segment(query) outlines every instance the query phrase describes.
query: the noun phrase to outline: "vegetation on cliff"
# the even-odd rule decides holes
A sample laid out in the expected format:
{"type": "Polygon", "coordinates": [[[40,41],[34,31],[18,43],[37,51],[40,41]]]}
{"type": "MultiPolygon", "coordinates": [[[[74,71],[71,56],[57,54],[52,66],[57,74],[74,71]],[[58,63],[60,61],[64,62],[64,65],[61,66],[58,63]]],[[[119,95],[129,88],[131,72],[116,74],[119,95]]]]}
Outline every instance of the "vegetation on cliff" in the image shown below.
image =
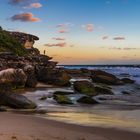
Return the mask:
{"type": "Polygon", "coordinates": [[[11,35],[6,31],[1,28],[0,29],[0,52],[12,52],[20,56],[23,56],[29,53],[27,51],[18,41],[19,40],[17,40],[11,35]]]}

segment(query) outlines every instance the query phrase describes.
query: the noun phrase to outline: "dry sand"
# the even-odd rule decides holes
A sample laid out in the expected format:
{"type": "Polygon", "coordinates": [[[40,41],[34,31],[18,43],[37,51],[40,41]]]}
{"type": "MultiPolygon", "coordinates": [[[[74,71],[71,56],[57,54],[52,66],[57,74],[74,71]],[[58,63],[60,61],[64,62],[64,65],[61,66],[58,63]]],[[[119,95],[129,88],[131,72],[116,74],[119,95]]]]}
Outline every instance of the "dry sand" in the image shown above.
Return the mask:
{"type": "Polygon", "coordinates": [[[61,123],[62,122],[53,121],[37,117],[30,115],[15,114],[7,112],[5,113],[0,113],[0,140],[140,140],[140,134],[132,132],[128,132],[126,131],[108,128],[90,127],[81,126],[77,125],[61,123]]]}

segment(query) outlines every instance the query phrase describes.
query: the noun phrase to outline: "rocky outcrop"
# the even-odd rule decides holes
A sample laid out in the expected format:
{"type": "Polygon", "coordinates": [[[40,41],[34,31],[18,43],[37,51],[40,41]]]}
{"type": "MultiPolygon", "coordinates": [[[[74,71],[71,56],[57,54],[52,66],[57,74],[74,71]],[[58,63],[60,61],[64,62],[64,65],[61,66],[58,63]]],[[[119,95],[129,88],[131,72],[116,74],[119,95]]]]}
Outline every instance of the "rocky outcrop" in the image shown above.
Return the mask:
{"type": "Polygon", "coordinates": [[[35,68],[33,66],[29,65],[28,65],[23,68],[25,69],[23,69],[27,76],[26,85],[25,83],[26,87],[28,87],[35,88],[38,82],[37,81],[36,75],[35,72],[35,68]]]}
{"type": "Polygon", "coordinates": [[[122,85],[123,83],[121,80],[114,75],[101,70],[92,70],[92,72],[91,77],[93,82],[98,83],[102,83],[110,85],[122,85]]]}
{"type": "Polygon", "coordinates": [[[86,69],[65,69],[65,71],[72,77],[76,77],[74,78],[79,77],[80,77],[83,78],[81,77],[85,78],[90,77],[91,73],[90,70],[86,69]]]}
{"type": "Polygon", "coordinates": [[[9,32],[10,36],[11,35],[19,41],[24,47],[28,49],[29,48],[33,48],[33,46],[35,42],[36,41],[40,39],[36,36],[30,34],[19,32],[9,32]]]}
{"type": "Polygon", "coordinates": [[[42,82],[44,82],[48,84],[58,85],[59,86],[67,86],[71,83],[68,81],[72,78],[67,74],[68,73],[62,70],[49,68],[43,67],[39,69],[38,68],[37,74],[38,80],[42,82]]]}
{"type": "Polygon", "coordinates": [[[74,85],[74,90],[82,94],[85,94],[89,96],[93,96],[97,95],[96,90],[95,92],[95,88],[93,84],[94,83],[92,83],[88,81],[76,81],[75,83],[74,81],[73,87],[74,85]]]}

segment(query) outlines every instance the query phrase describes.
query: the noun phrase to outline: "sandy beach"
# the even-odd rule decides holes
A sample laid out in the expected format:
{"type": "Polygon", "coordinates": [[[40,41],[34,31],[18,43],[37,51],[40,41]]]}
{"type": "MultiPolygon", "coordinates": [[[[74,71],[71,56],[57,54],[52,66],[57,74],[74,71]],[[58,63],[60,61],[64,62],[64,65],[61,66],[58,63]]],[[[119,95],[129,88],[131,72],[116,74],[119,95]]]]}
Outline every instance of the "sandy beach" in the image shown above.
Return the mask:
{"type": "Polygon", "coordinates": [[[125,140],[123,139],[132,140],[139,140],[140,138],[140,134],[137,133],[114,129],[109,128],[91,127],[81,126],[72,124],[68,124],[60,122],[45,119],[31,115],[15,114],[7,112],[5,113],[0,113],[0,140],[125,140]]]}

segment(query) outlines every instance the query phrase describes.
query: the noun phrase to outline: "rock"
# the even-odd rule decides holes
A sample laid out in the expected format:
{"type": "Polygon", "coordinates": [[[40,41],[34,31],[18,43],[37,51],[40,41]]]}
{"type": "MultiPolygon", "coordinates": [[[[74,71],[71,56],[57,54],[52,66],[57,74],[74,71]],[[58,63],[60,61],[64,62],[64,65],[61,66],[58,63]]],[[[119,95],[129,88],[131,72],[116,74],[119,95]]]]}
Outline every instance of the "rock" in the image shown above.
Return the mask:
{"type": "Polygon", "coordinates": [[[16,69],[10,68],[12,69],[8,69],[0,71],[0,84],[11,84],[17,88],[20,87],[24,87],[27,79],[27,77],[23,70],[21,69],[16,69]]]}
{"type": "Polygon", "coordinates": [[[47,98],[47,96],[43,95],[45,96],[43,96],[38,100],[46,100],[47,98]]]}
{"type": "Polygon", "coordinates": [[[126,84],[131,84],[135,83],[135,80],[132,80],[128,78],[124,78],[120,80],[122,81],[126,84]]]}
{"type": "Polygon", "coordinates": [[[110,85],[122,85],[123,83],[121,80],[114,75],[101,70],[92,70],[92,72],[91,77],[93,82],[98,83],[102,83],[110,85]]]}
{"type": "Polygon", "coordinates": [[[38,79],[40,82],[44,82],[48,84],[51,84],[61,86],[66,86],[70,85],[70,80],[71,78],[68,73],[62,70],[56,69],[46,68],[42,68],[38,70],[37,75],[38,79]]]}
{"type": "Polygon", "coordinates": [[[87,77],[85,78],[90,77],[90,73],[91,74],[89,70],[84,68],[80,69],[66,69],[65,71],[72,77],[87,77]]]}
{"type": "Polygon", "coordinates": [[[80,70],[84,73],[90,73],[90,70],[89,70],[85,68],[81,68],[80,70]]]}
{"type": "Polygon", "coordinates": [[[99,94],[108,94],[113,95],[113,92],[108,88],[99,86],[95,86],[95,91],[99,94]]]}
{"type": "Polygon", "coordinates": [[[106,101],[108,99],[104,97],[98,97],[98,100],[102,101],[106,101]]]}
{"type": "Polygon", "coordinates": [[[74,81],[73,87],[74,85],[74,90],[80,93],[85,94],[90,96],[94,96],[98,94],[95,92],[95,88],[93,84],[91,82],[87,81],[76,81],[75,83],[74,81]]]}
{"type": "Polygon", "coordinates": [[[87,96],[83,96],[85,97],[81,97],[81,98],[77,100],[77,102],[87,104],[98,104],[98,102],[91,97],[87,96]]]}
{"type": "Polygon", "coordinates": [[[131,93],[127,91],[123,91],[121,92],[125,95],[130,95],[131,93]]]}
{"type": "Polygon", "coordinates": [[[6,112],[8,110],[4,107],[0,107],[0,112],[6,112]]]}
{"type": "Polygon", "coordinates": [[[74,94],[74,92],[64,91],[56,91],[52,94],[57,95],[67,95],[74,94]]]}
{"type": "Polygon", "coordinates": [[[62,104],[74,104],[72,102],[67,96],[63,95],[55,95],[53,96],[54,98],[57,102],[57,103],[62,104]]]}
{"type": "Polygon", "coordinates": [[[35,74],[35,68],[33,66],[29,65],[28,65],[24,67],[24,72],[25,72],[27,76],[26,87],[35,88],[38,82],[35,74]]]}
{"type": "Polygon", "coordinates": [[[13,93],[10,87],[6,84],[1,84],[0,87],[0,105],[8,106],[15,109],[32,109],[36,108],[36,104],[29,100],[24,96],[19,94],[13,93]]]}
{"type": "Polygon", "coordinates": [[[71,78],[69,74],[64,71],[58,71],[58,73],[56,73],[56,78],[53,79],[55,79],[53,83],[56,85],[61,86],[70,86],[70,80],[71,78]]]}
{"type": "Polygon", "coordinates": [[[33,35],[20,32],[8,32],[9,34],[13,36],[17,41],[18,39],[18,43],[19,41],[21,45],[22,43],[22,47],[23,46],[26,48],[32,48],[34,43],[36,43],[34,42],[40,39],[38,37],[33,35]]]}

